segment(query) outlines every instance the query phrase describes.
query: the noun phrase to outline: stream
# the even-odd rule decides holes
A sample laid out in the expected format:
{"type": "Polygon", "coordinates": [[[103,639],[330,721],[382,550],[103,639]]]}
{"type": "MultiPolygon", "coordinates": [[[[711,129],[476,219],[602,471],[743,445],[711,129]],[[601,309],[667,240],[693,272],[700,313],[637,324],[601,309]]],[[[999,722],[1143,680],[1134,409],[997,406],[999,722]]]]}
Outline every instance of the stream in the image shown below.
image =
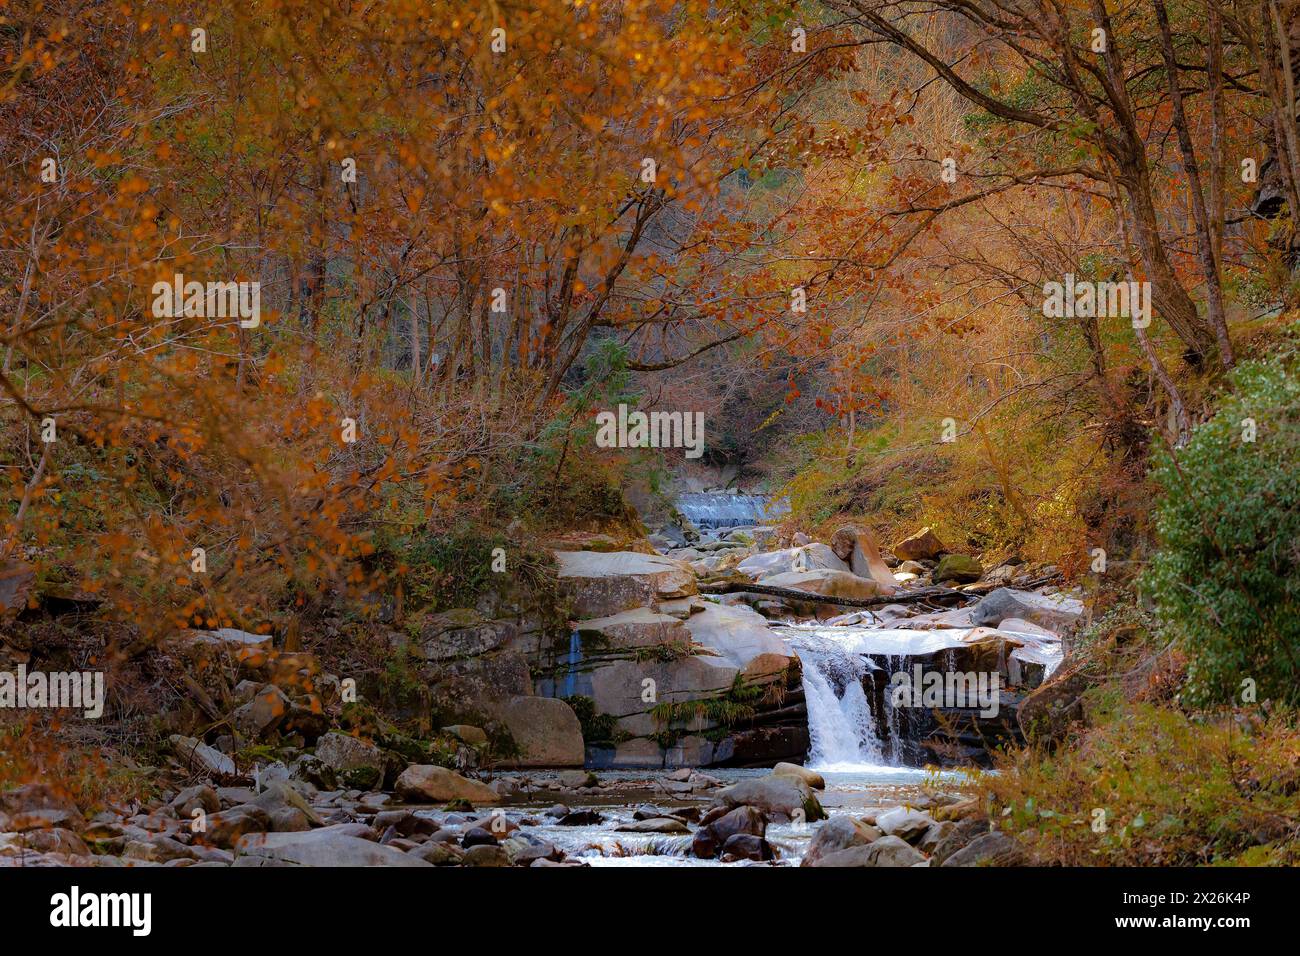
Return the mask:
{"type": "MultiPolygon", "coordinates": [[[[615,790],[595,796],[537,790],[534,799],[510,805],[511,812],[519,810],[542,822],[528,831],[551,842],[591,866],[683,866],[702,867],[771,865],[747,862],[723,863],[716,859],[700,859],[690,854],[692,835],[616,832],[616,827],[631,822],[636,808],[647,803],[668,811],[688,807],[709,808],[711,797],[689,798],[649,793],[632,785],[646,780],[646,771],[603,771],[596,774],[604,785],[626,780],[630,787],[624,795],[615,790]],[[561,826],[543,813],[559,799],[572,809],[594,809],[604,817],[602,823],[585,826],[561,826]]],[[[958,780],[957,774],[928,772],[918,768],[863,765],[855,767],[820,768],[828,786],[816,795],[828,814],[861,816],[866,810],[921,800],[925,781],[958,780]]],[[[823,824],[770,823],[765,834],[772,848],[777,866],[799,866],[813,833],[823,824]]],[[[709,769],[707,773],[729,785],[747,778],[767,776],[769,769],[709,769]]]]}

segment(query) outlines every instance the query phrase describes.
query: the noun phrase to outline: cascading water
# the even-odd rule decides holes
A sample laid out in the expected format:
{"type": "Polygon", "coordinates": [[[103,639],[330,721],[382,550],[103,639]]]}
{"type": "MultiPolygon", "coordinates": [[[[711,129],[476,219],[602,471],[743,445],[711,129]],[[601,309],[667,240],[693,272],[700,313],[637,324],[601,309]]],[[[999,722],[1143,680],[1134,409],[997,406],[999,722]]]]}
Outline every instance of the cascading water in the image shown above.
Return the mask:
{"type": "Polygon", "coordinates": [[[727,494],[719,493],[686,493],[678,496],[676,504],[679,511],[697,528],[705,530],[764,525],[779,520],[790,508],[784,499],[772,499],[765,495],[727,494]]]}
{"type": "Polygon", "coordinates": [[[810,739],[809,767],[830,771],[861,769],[886,764],[873,713],[863,687],[871,666],[865,657],[823,632],[809,631],[792,638],[792,643],[801,660],[810,739]]]}
{"type": "Polygon", "coordinates": [[[581,661],[581,640],[579,632],[575,630],[571,633],[568,653],[565,662],[568,666],[565,678],[563,697],[573,697],[575,692],[575,682],[578,666],[581,661]]]}

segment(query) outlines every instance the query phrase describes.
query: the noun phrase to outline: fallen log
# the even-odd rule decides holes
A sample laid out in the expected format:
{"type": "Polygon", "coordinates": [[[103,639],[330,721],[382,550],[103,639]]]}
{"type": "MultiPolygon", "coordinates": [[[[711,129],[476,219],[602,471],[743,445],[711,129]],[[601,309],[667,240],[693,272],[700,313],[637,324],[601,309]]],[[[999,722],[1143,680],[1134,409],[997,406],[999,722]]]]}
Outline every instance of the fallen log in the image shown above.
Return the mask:
{"type": "MultiPolygon", "coordinates": [[[[935,586],[868,598],[850,598],[829,596],[782,587],[730,580],[722,582],[699,584],[700,594],[753,593],[812,603],[822,603],[848,607],[867,608],[893,604],[901,604],[950,599],[978,597],[1005,585],[999,584],[976,584],[966,589],[957,589],[935,586]]],[[[1056,576],[1050,575],[1022,585],[1021,590],[1040,586],[1053,580],[1056,576]]]]}

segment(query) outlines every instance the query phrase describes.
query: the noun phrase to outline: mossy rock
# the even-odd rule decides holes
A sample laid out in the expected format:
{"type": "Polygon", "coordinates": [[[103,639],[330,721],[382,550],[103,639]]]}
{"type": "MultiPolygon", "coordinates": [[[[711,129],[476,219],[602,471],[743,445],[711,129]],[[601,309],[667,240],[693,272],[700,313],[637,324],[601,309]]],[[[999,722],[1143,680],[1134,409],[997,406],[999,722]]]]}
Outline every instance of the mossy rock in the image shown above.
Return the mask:
{"type": "Polygon", "coordinates": [[[960,583],[972,583],[977,581],[983,576],[983,568],[978,560],[970,556],[957,554],[949,554],[942,558],[932,575],[932,579],[935,584],[947,581],[952,581],[960,583]]]}
{"type": "Polygon", "coordinates": [[[337,775],[340,782],[347,789],[369,790],[376,789],[383,781],[383,774],[380,768],[369,766],[361,766],[344,771],[337,775]]]}

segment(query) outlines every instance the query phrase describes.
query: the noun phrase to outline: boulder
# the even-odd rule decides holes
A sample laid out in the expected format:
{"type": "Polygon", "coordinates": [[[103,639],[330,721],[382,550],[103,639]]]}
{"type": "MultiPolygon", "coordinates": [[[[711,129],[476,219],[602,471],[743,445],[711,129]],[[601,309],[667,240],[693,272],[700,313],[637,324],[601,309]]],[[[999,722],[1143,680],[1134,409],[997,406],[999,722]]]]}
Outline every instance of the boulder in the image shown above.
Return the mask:
{"type": "Polygon", "coordinates": [[[1052,632],[1058,632],[1076,623],[1083,614],[1083,605],[1080,600],[1059,594],[1048,595],[1027,591],[1021,591],[1008,588],[998,588],[984,597],[971,611],[971,623],[983,626],[998,626],[1004,621],[1010,619],[1028,622],[1052,632]]]}
{"type": "Polygon", "coordinates": [[[691,638],[681,618],[646,607],[639,607],[610,616],[578,622],[576,628],[580,635],[594,635],[611,649],[621,650],[664,645],[685,645],[691,638]]]}
{"type": "Polygon", "coordinates": [[[248,834],[263,833],[271,827],[271,818],[267,811],[255,805],[244,804],[216,813],[208,815],[205,822],[206,829],[195,834],[196,839],[211,846],[226,848],[233,848],[239,839],[248,834]]]}
{"type": "Polygon", "coordinates": [[[1056,676],[1034,689],[1017,707],[1017,722],[1027,741],[1057,742],[1064,738],[1071,724],[1084,717],[1083,695],[1098,679],[1079,666],[1056,676]]]}
{"type": "Polygon", "coordinates": [[[656,555],[633,552],[556,552],[560,588],[571,597],[574,616],[581,619],[606,617],[636,607],[649,606],[656,601],[685,597],[697,593],[694,572],[687,563],[656,555]]]}
{"type": "Polygon", "coordinates": [[[384,760],[382,752],[378,746],[362,738],[339,732],[331,732],[321,736],[317,742],[315,756],[336,775],[339,781],[345,786],[360,789],[369,789],[382,784],[384,760]]]}
{"type": "Polygon", "coordinates": [[[846,526],[836,531],[831,540],[831,546],[835,553],[849,564],[849,570],[856,575],[874,580],[884,588],[892,589],[896,582],[892,573],[882,557],[874,535],[869,529],[854,526],[846,526]]]}
{"type": "MultiPolygon", "coordinates": [[[[791,572],[774,576],[765,580],[763,584],[830,597],[856,599],[865,599],[893,593],[894,585],[883,585],[870,578],[864,578],[847,571],[817,570],[801,572],[791,572]]],[[[801,602],[796,599],[781,598],[799,613],[814,614],[819,607],[826,607],[822,602],[801,602]]]]}
{"type": "Polygon", "coordinates": [[[727,606],[705,601],[696,613],[692,613],[685,623],[690,639],[711,659],[720,660],[724,665],[737,668],[750,680],[782,674],[792,659],[792,655],[784,641],[770,628],[765,618],[746,606],[727,606]]]}
{"type": "Polygon", "coordinates": [[[884,836],[869,844],[857,845],[844,849],[825,854],[812,863],[812,867],[908,867],[925,861],[923,855],[897,836],[884,836]]]}
{"type": "Polygon", "coordinates": [[[752,555],[738,564],[736,570],[757,582],[764,582],[771,576],[792,572],[825,569],[843,571],[851,571],[850,565],[829,546],[818,542],[802,546],[752,555]]]}
{"type": "Polygon", "coordinates": [[[486,784],[466,778],[448,769],[433,765],[411,765],[405,769],[396,781],[395,789],[399,797],[410,803],[443,803],[455,800],[466,800],[475,805],[499,803],[502,798],[486,784]]]}
{"type": "Polygon", "coordinates": [[[147,840],[127,840],[122,855],[127,858],[160,863],[176,859],[194,859],[196,854],[194,849],[166,836],[156,835],[147,840]]]}
{"type": "Polygon", "coordinates": [[[800,866],[814,866],[822,858],[832,853],[858,846],[865,846],[881,838],[883,834],[879,829],[846,815],[839,815],[829,819],[815,831],[800,866]]]}
{"type": "Polygon", "coordinates": [[[901,541],[892,548],[893,554],[901,561],[933,560],[946,550],[945,546],[937,537],[928,525],[920,531],[901,541]]]}
{"type": "Polygon", "coordinates": [[[932,854],[941,843],[957,830],[957,824],[950,821],[941,821],[935,823],[916,839],[911,842],[924,853],[932,854]]]}
{"type": "Polygon", "coordinates": [[[555,698],[518,696],[511,699],[498,714],[521,751],[515,761],[524,767],[581,767],[584,761],[584,742],[580,724],[574,711],[565,701],[555,698]]]}
{"type": "Polygon", "coordinates": [[[737,833],[728,838],[722,848],[721,857],[724,862],[734,862],[742,860],[747,860],[759,862],[773,860],[773,849],[762,836],[746,833],[737,833]]]}
{"type": "Polygon", "coordinates": [[[945,867],[1006,866],[1017,866],[1026,864],[1026,855],[1020,844],[1012,837],[1000,831],[992,831],[976,838],[967,845],[946,858],[941,865],[945,867]]]}
{"type": "Polygon", "coordinates": [[[463,724],[445,726],[440,729],[444,732],[452,734],[466,744],[475,747],[482,747],[488,745],[488,738],[486,733],[483,729],[473,725],[463,724]]]}
{"type": "Polygon", "coordinates": [[[560,860],[563,856],[562,852],[552,843],[540,837],[520,832],[513,835],[502,842],[501,846],[513,866],[528,866],[538,859],[560,860]]]}
{"type": "Polygon", "coordinates": [[[460,865],[465,854],[463,850],[450,844],[433,841],[429,841],[408,851],[408,854],[436,866],[460,865]]]}
{"type": "Polygon", "coordinates": [[[217,813],[221,808],[220,801],[215,790],[206,785],[196,785],[184,789],[171,800],[169,805],[176,811],[178,817],[185,819],[193,818],[194,809],[201,809],[206,813],[217,813]]]}
{"type": "Polygon", "coordinates": [[[951,581],[959,583],[972,583],[978,581],[983,573],[983,569],[978,560],[970,556],[957,554],[948,554],[942,558],[932,574],[932,581],[936,584],[951,581]]]}
{"type": "Polygon", "coordinates": [[[821,774],[799,765],[787,762],[779,762],[772,768],[772,776],[790,776],[802,780],[810,787],[817,790],[825,790],[825,779],[821,774]]]}
{"type": "Polygon", "coordinates": [[[895,836],[912,843],[933,826],[935,821],[929,813],[900,806],[882,812],[876,815],[874,825],[885,834],[895,836]]]}
{"type": "MultiPolygon", "coordinates": [[[[273,830],[278,831],[289,828],[275,823],[286,824],[297,814],[309,826],[324,827],[325,822],[303,796],[285,782],[277,781],[271,784],[248,804],[260,807],[272,816],[273,830]]],[[[307,827],[295,827],[295,829],[304,829],[307,827]]]]}
{"type": "Polygon", "coordinates": [[[693,837],[691,850],[694,855],[701,858],[716,857],[731,837],[742,834],[764,837],[767,823],[766,815],[754,806],[743,805],[722,813],[702,824],[693,837]]]}
{"type": "Polygon", "coordinates": [[[462,861],[462,866],[483,867],[507,867],[511,865],[511,861],[506,850],[500,846],[483,844],[471,847],[466,851],[462,861]]]}
{"type": "Polygon", "coordinates": [[[193,630],[185,630],[178,633],[168,642],[183,648],[194,649],[204,647],[221,651],[238,658],[246,656],[254,652],[267,652],[273,649],[273,639],[271,635],[259,635],[233,628],[224,628],[213,631],[193,630]]]}
{"type": "Polygon", "coordinates": [[[278,687],[273,684],[267,684],[260,688],[250,701],[236,708],[230,715],[230,723],[246,738],[251,741],[261,740],[275,729],[290,710],[290,701],[287,695],[278,687]]]}
{"type": "Polygon", "coordinates": [[[420,623],[418,637],[407,645],[419,658],[432,663],[477,656],[500,648],[519,635],[519,628],[511,622],[486,620],[477,611],[470,609],[454,609],[423,618],[420,623]]]}
{"type": "Polygon", "coordinates": [[[797,820],[801,822],[812,822],[823,818],[825,814],[809,786],[801,779],[782,776],[769,776],[747,779],[717,792],[715,806],[737,807],[748,806],[756,808],[772,819],[782,821],[797,820]]]}
{"type": "Polygon", "coordinates": [[[191,769],[214,776],[234,776],[237,772],[236,765],[231,758],[197,739],[177,734],[169,736],[169,741],[180,759],[191,769]]]}
{"type": "Polygon", "coordinates": [[[7,560],[0,563],[0,620],[15,616],[28,606],[36,579],[36,570],[34,566],[22,560],[7,560]]]}

